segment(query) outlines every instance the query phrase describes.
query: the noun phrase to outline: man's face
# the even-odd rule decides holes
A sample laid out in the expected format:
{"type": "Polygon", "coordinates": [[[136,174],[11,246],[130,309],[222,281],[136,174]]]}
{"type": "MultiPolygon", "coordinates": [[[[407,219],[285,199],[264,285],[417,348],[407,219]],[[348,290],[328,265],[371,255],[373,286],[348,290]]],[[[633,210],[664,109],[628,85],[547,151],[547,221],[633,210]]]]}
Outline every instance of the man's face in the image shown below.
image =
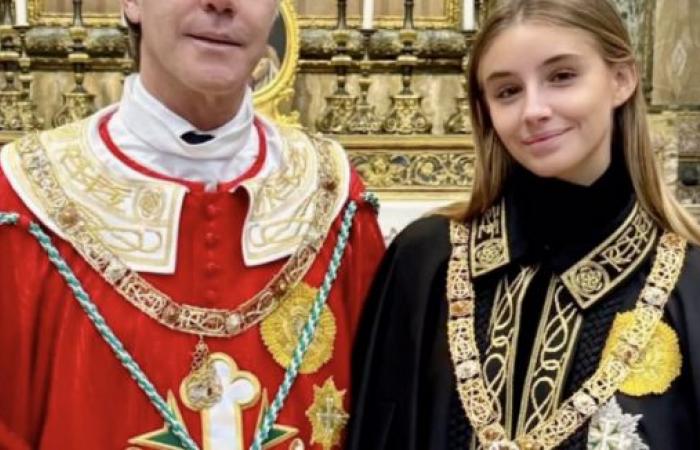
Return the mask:
{"type": "Polygon", "coordinates": [[[130,21],[142,25],[140,73],[158,88],[185,90],[224,96],[230,93],[240,92],[247,82],[257,62],[264,52],[277,10],[278,0],[122,0],[125,12],[130,21]]]}

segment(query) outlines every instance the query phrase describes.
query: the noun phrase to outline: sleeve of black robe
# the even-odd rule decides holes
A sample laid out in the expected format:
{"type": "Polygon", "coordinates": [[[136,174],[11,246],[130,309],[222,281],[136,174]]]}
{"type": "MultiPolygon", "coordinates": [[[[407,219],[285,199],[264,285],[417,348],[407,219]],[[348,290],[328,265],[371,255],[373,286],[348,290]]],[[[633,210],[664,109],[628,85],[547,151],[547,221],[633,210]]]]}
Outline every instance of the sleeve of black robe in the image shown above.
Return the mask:
{"type": "Polygon", "coordinates": [[[447,449],[450,411],[454,394],[454,382],[446,334],[447,304],[445,298],[446,269],[450,251],[448,219],[440,217],[429,217],[411,224],[396,238],[388,250],[377,274],[367,302],[354,347],[351,421],[347,443],[350,450],[371,450],[394,449],[408,450],[447,449]]]}

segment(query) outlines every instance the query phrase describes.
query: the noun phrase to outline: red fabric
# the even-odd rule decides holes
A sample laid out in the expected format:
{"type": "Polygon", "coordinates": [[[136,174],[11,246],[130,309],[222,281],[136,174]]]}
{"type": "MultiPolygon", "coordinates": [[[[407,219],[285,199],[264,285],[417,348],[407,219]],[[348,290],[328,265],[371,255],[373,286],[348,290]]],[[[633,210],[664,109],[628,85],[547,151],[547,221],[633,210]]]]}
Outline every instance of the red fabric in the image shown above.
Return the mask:
{"type": "MultiPolygon", "coordinates": [[[[20,227],[1,226],[0,235],[0,448],[59,449],[128,449],[128,439],[163,427],[163,420],[105,344],[35,239],[20,227]]],[[[192,191],[185,197],[180,232],[177,269],[175,275],[144,275],[149,281],[177,301],[208,307],[232,308],[252,296],[280,269],[284,260],[251,269],[244,265],[241,252],[241,231],[249,200],[243,188],[232,193],[192,191]]],[[[345,409],[349,411],[350,350],[365,295],[384,247],[373,209],[361,201],[339,274],[328,303],[335,316],[337,327],[333,358],[316,373],[299,376],[276,423],[296,427],[307,449],[321,447],[311,444],[311,427],[305,413],[313,401],[314,386],[321,386],[331,375],[339,389],[345,390],[345,409]]],[[[162,395],[172,390],[191,434],[201,447],[202,423],[199,414],[188,409],[180,400],[179,385],[188,372],[197,337],[166,329],[124,300],[82,260],[69,244],[54,236],[56,245],[110,325],[162,395]]],[[[206,339],[212,352],[222,352],[232,357],[241,369],[255,374],[272,401],[284,374],[263,343],[257,326],[240,335],[229,339],[206,339]]],[[[339,217],[305,281],[316,288],[320,285],[330,260],[340,222],[339,217]]],[[[32,216],[12,190],[6,178],[0,172],[0,211],[13,211],[32,216]]],[[[250,445],[260,407],[258,403],[244,411],[245,449],[250,445]]],[[[353,173],[350,197],[358,200],[363,188],[359,177],[353,173]]],[[[290,440],[270,448],[287,450],[290,440]]]]}

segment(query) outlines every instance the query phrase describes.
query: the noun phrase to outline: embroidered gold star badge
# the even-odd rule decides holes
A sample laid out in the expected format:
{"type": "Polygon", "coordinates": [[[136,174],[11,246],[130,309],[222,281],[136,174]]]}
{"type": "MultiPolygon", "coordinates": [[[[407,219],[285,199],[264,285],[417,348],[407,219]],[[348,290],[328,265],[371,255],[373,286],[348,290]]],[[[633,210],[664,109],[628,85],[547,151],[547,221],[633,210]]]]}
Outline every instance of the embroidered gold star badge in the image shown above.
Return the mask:
{"type": "MultiPolygon", "coordinates": [[[[282,367],[286,369],[290,364],[304,327],[308,321],[318,290],[301,281],[279,305],[277,309],[262,322],[260,329],[263,341],[276,362],[282,367]]],[[[323,309],[319,319],[315,334],[299,369],[299,373],[304,374],[313,373],[317,371],[332,358],[337,327],[334,316],[327,304],[323,309]]]]}
{"type": "Polygon", "coordinates": [[[318,444],[325,450],[330,450],[335,446],[340,444],[342,431],[347,423],[349,416],[343,408],[343,398],[346,391],[339,391],[336,387],[332,377],[329,377],[322,387],[314,386],[314,400],[310,408],[306,411],[306,415],[310,421],[312,426],[312,431],[311,444],[318,444]]]}

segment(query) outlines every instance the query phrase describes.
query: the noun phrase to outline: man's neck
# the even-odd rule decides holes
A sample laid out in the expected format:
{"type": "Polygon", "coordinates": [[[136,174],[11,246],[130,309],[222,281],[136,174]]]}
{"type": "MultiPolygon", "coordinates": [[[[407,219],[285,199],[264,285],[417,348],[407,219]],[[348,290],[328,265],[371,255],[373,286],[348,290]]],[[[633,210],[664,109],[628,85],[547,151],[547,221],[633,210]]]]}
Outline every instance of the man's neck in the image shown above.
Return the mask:
{"type": "Polygon", "coordinates": [[[243,85],[239,88],[220,95],[193,91],[184,86],[174,90],[168,83],[161,83],[148,76],[148,72],[141,72],[140,77],[144,88],[155,98],[173,112],[186,120],[200,131],[209,131],[220,127],[234,118],[240,109],[245,96],[247,86],[243,85]]]}

